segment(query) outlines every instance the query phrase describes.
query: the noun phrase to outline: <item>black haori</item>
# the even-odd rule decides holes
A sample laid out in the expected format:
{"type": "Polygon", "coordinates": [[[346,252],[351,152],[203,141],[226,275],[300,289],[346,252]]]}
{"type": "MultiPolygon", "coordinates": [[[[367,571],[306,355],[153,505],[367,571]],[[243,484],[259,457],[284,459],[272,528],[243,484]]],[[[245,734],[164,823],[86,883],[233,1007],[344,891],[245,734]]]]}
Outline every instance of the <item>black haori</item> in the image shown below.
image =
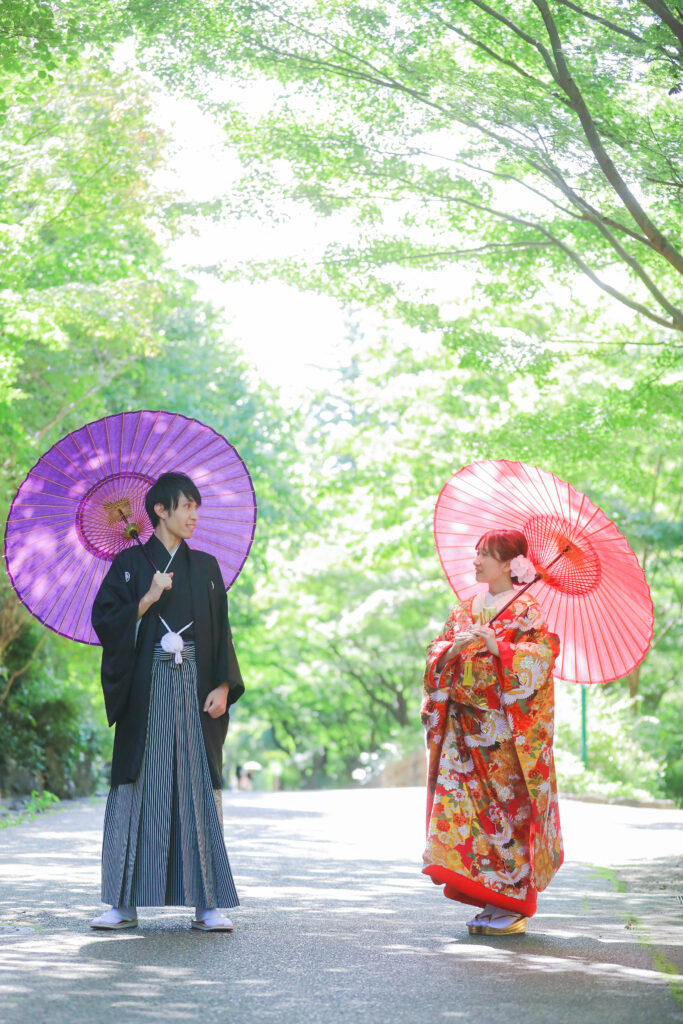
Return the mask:
{"type": "Polygon", "coordinates": [[[174,662],[174,655],[155,645],[146,740],[140,771],[134,783],[111,786],[105,814],[102,862],[102,900],[114,906],[195,906],[232,908],[239,904],[228,859],[202,733],[197,700],[197,672],[194,644],[185,644],[180,665],[174,662]]]}

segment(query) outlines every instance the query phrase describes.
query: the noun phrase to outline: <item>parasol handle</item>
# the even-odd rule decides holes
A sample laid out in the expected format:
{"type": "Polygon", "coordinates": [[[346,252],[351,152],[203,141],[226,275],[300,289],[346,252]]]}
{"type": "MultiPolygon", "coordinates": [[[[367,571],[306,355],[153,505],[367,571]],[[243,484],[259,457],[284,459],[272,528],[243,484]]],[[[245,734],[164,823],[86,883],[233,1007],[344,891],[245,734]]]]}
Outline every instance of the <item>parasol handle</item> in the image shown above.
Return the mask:
{"type": "MultiPolygon", "coordinates": [[[[516,591],[513,597],[490,619],[488,625],[492,624],[508,607],[540,579],[542,578],[542,573],[538,572],[533,580],[528,583],[518,591],[516,591]]],[[[567,544],[551,562],[544,568],[543,573],[551,567],[570,550],[571,545],[567,544]]]]}
{"type": "Polygon", "coordinates": [[[144,556],[155,573],[159,571],[152,559],[139,538],[139,532],[135,524],[131,524],[123,511],[119,509],[120,514],[127,527],[127,535],[135,540],[141,549],[144,556]]]}

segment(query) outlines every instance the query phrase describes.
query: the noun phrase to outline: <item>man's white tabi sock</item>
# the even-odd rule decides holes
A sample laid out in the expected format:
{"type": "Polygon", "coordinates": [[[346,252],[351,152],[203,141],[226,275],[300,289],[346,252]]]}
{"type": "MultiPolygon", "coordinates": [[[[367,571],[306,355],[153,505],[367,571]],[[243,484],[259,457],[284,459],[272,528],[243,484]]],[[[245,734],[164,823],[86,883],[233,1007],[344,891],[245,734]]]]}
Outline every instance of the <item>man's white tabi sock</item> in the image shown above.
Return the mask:
{"type": "Polygon", "coordinates": [[[91,926],[96,927],[110,927],[114,928],[124,922],[137,920],[137,911],[135,906],[130,907],[112,907],[104,913],[91,922],[91,926]]]}
{"type": "Polygon", "coordinates": [[[230,920],[223,915],[217,908],[209,908],[196,906],[195,920],[204,924],[209,927],[223,926],[231,924],[230,920]]]}

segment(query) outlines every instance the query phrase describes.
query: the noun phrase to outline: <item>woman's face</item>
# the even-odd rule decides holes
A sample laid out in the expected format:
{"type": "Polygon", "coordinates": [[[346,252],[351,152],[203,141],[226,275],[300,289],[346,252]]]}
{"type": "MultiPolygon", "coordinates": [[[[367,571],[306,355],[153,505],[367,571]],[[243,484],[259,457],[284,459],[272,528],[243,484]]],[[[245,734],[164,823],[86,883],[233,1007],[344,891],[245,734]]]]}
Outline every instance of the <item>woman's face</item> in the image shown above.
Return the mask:
{"type": "Polygon", "coordinates": [[[511,587],[510,568],[510,561],[501,561],[483,544],[475,553],[474,563],[475,573],[477,582],[483,582],[491,586],[508,580],[511,587]]]}

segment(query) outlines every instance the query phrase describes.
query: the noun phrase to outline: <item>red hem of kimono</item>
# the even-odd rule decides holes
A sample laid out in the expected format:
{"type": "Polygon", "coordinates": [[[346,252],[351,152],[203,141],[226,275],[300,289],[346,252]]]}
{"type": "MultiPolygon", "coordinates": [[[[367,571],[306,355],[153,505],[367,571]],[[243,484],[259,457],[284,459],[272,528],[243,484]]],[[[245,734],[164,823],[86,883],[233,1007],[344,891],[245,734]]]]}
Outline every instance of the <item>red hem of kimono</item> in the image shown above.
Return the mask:
{"type": "Polygon", "coordinates": [[[422,872],[431,877],[433,882],[444,885],[443,896],[473,906],[483,907],[489,904],[521,914],[526,917],[531,917],[536,913],[537,905],[537,889],[529,887],[526,899],[517,899],[505,896],[482,885],[439,865],[427,865],[422,872]]]}

